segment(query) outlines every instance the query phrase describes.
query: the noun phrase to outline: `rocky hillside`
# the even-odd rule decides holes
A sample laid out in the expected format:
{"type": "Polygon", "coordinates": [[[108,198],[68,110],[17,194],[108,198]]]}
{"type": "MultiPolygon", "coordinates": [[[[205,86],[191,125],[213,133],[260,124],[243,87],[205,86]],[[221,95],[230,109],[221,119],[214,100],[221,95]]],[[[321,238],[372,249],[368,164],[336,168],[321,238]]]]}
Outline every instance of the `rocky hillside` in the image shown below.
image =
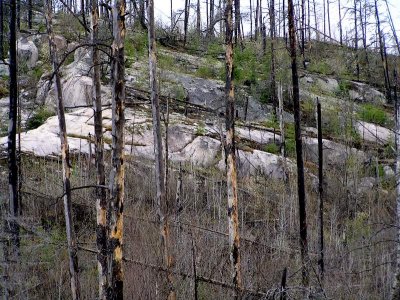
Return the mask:
{"type": "MultiPolygon", "coordinates": [[[[316,267],[317,249],[317,145],[315,119],[315,100],[319,98],[322,108],[326,208],[325,223],[327,267],[325,293],[332,299],[373,299],[388,298],[394,265],[392,261],[394,232],[392,227],[394,214],[394,169],[393,108],[382,93],[378,70],[372,74],[368,84],[364,77],[357,81],[351,70],[352,51],[335,45],[315,42],[307,52],[310,63],[306,69],[301,69],[300,86],[307,196],[307,212],[309,216],[310,264],[316,267]]],[[[283,41],[277,52],[277,79],[282,88],[284,132],[282,133],[269,102],[269,52],[262,56],[260,43],[248,42],[244,50],[235,49],[236,129],[243,267],[245,286],[252,292],[257,291],[255,299],[273,298],[277,295],[283,269],[288,268],[289,295],[299,298],[300,288],[297,203],[294,132],[289,62],[283,41]],[[285,138],[286,158],[281,155],[281,133],[285,138]]],[[[220,282],[229,282],[227,258],[220,253],[227,247],[224,188],[224,150],[221,142],[224,138],[224,62],[222,42],[217,39],[195,49],[159,46],[158,59],[164,141],[168,146],[168,158],[170,170],[169,197],[175,199],[181,177],[182,198],[173,227],[172,238],[175,242],[177,274],[192,272],[192,251],[197,250],[198,275],[220,282]]],[[[24,243],[22,258],[27,263],[36,255],[43,264],[32,269],[28,263],[22,266],[31,279],[18,284],[25,290],[31,289],[33,298],[68,296],[67,272],[59,271],[59,266],[66,266],[62,216],[59,198],[62,193],[59,154],[60,149],[54,85],[51,76],[46,35],[31,35],[19,38],[21,123],[21,149],[23,153],[24,199],[27,220],[41,220],[24,228],[29,238],[24,243]],[[58,294],[45,294],[43,286],[52,291],[58,286],[58,294]]],[[[143,291],[142,299],[155,299],[158,288],[147,288],[160,280],[160,260],[158,230],[154,220],[153,136],[149,94],[147,53],[144,33],[129,31],[126,47],[126,84],[127,88],[125,150],[128,162],[126,188],[126,258],[127,298],[138,290],[143,291]]],[[[94,131],[92,101],[91,50],[80,46],[77,37],[62,37],[60,29],[56,41],[59,54],[67,55],[61,70],[69,147],[74,154],[72,181],[74,187],[93,184],[94,131]]],[[[93,299],[96,294],[96,268],[91,251],[95,248],[93,192],[84,190],[74,193],[74,206],[80,243],[84,297],[93,299]]],[[[106,150],[111,148],[111,94],[108,57],[102,56],[102,88],[104,139],[106,150]]],[[[2,123],[0,145],[5,157],[7,144],[8,101],[6,88],[7,70],[0,65],[1,82],[0,117],[2,123]]],[[[205,279],[200,285],[201,299],[223,299],[228,296],[222,286],[210,286],[205,279]]],[[[191,295],[191,279],[184,277],[177,288],[181,296],[191,295]]],[[[319,279],[313,273],[312,286],[319,287],[319,279]]],[[[316,287],[315,296],[322,297],[316,287]]]]}

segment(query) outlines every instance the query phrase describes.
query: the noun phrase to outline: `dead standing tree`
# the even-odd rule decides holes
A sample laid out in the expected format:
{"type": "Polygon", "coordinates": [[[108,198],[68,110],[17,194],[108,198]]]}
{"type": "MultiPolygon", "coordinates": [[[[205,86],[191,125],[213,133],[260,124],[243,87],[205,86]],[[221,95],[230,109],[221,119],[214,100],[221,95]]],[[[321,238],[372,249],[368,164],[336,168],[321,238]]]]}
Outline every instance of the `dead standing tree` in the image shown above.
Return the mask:
{"type": "Polygon", "coordinates": [[[308,260],[307,228],[306,211],[305,187],[304,180],[303,151],[301,134],[299,92],[299,81],[297,68],[296,47],[296,34],[294,12],[293,0],[288,0],[288,20],[289,28],[290,50],[292,75],[293,97],[295,132],[296,152],[298,191],[299,210],[300,224],[300,242],[302,265],[302,281],[303,285],[307,290],[309,283],[309,275],[306,264],[308,260]]]}
{"type": "Polygon", "coordinates": [[[19,246],[20,242],[19,233],[19,227],[16,218],[18,217],[20,209],[19,200],[19,193],[18,186],[19,180],[18,176],[17,139],[18,99],[17,65],[17,51],[16,36],[17,32],[16,25],[16,5],[15,1],[10,1],[10,11],[9,28],[10,32],[9,36],[10,40],[9,49],[10,56],[9,65],[9,88],[10,92],[9,97],[9,116],[8,139],[8,149],[9,191],[8,216],[6,219],[6,229],[11,235],[11,246],[10,250],[11,258],[15,259],[19,252],[19,246]]]}
{"type": "Polygon", "coordinates": [[[102,109],[101,96],[100,69],[100,59],[99,50],[97,45],[98,37],[99,15],[98,0],[91,0],[91,41],[93,45],[92,50],[93,73],[92,78],[93,86],[92,90],[93,106],[94,110],[95,148],[96,182],[97,186],[96,191],[96,219],[97,225],[96,230],[97,248],[98,252],[97,256],[98,266],[99,290],[99,300],[106,299],[108,286],[107,277],[107,219],[107,197],[105,189],[104,189],[99,186],[105,186],[104,148],[103,143],[102,109]]]}
{"type": "Polygon", "coordinates": [[[226,164],[227,186],[228,210],[229,241],[230,257],[232,268],[232,281],[236,289],[236,298],[240,298],[242,290],[241,270],[240,261],[240,244],[238,222],[238,206],[237,183],[236,158],[235,141],[235,129],[234,131],[235,119],[234,86],[232,81],[233,69],[233,33],[232,10],[233,0],[227,0],[226,3],[225,17],[226,25],[226,34],[225,38],[226,46],[226,82],[225,87],[226,109],[226,130],[225,153],[226,164]]]}
{"type": "Polygon", "coordinates": [[[151,99],[153,126],[154,148],[155,160],[156,194],[157,217],[160,228],[162,246],[164,250],[164,257],[167,270],[168,294],[167,300],[172,300],[176,299],[176,296],[172,271],[173,259],[170,239],[169,210],[173,207],[167,203],[165,173],[165,161],[163,158],[163,150],[161,132],[160,110],[158,90],[157,69],[156,44],[155,35],[154,12],[154,0],[149,0],[147,9],[148,17],[148,29],[149,51],[149,65],[150,79],[151,99]]]}
{"type": "Polygon", "coordinates": [[[115,0],[112,7],[113,17],[113,35],[111,76],[112,80],[112,158],[109,187],[110,185],[110,195],[108,216],[107,220],[108,230],[108,255],[107,259],[108,267],[108,281],[109,287],[107,295],[107,299],[123,299],[123,268],[122,264],[123,228],[123,208],[125,184],[124,146],[125,104],[125,67],[124,44],[126,31],[125,24],[125,0],[115,0]]]}
{"type": "Polygon", "coordinates": [[[80,288],[77,248],[77,242],[74,230],[74,226],[72,214],[72,202],[70,176],[71,176],[71,169],[69,153],[69,147],[68,143],[63,99],[61,80],[59,70],[59,66],[57,54],[57,50],[54,38],[54,34],[52,28],[52,0],[46,0],[45,5],[47,7],[46,16],[46,22],[49,41],[49,47],[55,81],[57,104],[57,109],[59,124],[59,133],[61,145],[61,150],[63,174],[63,184],[64,192],[63,196],[64,202],[64,210],[65,218],[69,260],[69,268],[72,299],[81,299],[80,288]]]}

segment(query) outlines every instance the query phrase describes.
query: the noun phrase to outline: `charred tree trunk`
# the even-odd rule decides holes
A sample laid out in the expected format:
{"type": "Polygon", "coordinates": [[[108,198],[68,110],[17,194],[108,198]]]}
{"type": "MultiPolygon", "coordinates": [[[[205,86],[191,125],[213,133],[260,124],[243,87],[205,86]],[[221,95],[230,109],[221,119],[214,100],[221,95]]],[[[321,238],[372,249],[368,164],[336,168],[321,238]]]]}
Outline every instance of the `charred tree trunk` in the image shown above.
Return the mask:
{"type": "Polygon", "coordinates": [[[360,0],[359,5],[359,11],[360,21],[362,32],[362,37],[363,47],[365,58],[365,59],[367,66],[367,78],[369,83],[370,81],[371,76],[370,72],[370,68],[369,57],[367,49],[367,33],[366,29],[367,25],[366,17],[367,19],[366,12],[365,10],[365,23],[364,21],[363,14],[362,3],[360,0]]]}
{"type": "Polygon", "coordinates": [[[270,102],[272,103],[273,107],[273,113],[276,117],[277,113],[277,108],[278,106],[276,92],[276,84],[275,63],[275,40],[276,36],[275,25],[275,0],[271,0],[270,5],[270,25],[271,47],[271,68],[270,81],[271,79],[270,90],[271,95],[270,102]]]}
{"type": "Polygon", "coordinates": [[[399,56],[400,54],[400,46],[398,38],[396,31],[396,29],[394,25],[390,10],[387,0],[385,0],[386,5],[388,13],[389,22],[393,36],[393,37],[395,41],[398,52],[399,56]]]}
{"type": "MultiPolygon", "coordinates": [[[[3,3],[3,0],[0,0],[0,60],[2,60],[5,58],[4,47],[4,22],[3,24],[4,20],[5,11],[4,9],[5,7],[3,3]]],[[[11,39],[10,42],[11,44],[11,39]]]]}
{"type": "Polygon", "coordinates": [[[353,6],[354,14],[354,30],[355,34],[354,39],[354,46],[356,65],[356,70],[357,80],[359,80],[360,75],[360,71],[358,53],[358,34],[357,15],[357,0],[354,0],[354,8],[353,6]]]}
{"type": "Polygon", "coordinates": [[[229,238],[229,248],[232,271],[232,281],[236,289],[236,298],[241,298],[242,286],[240,260],[240,245],[238,219],[237,177],[236,166],[235,132],[234,126],[235,124],[235,115],[234,88],[232,79],[233,69],[233,52],[232,37],[233,33],[232,14],[232,0],[227,0],[225,13],[226,31],[225,41],[226,43],[226,82],[225,87],[226,109],[226,130],[225,153],[227,180],[228,214],[229,238]]]}
{"type": "Polygon", "coordinates": [[[214,19],[215,16],[214,11],[214,0],[210,0],[209,5],[209,27],[208,34],[210,37],[214,37],[214,28],[215,24],[214,19]]]}
{"type": "Polygon", "coordinates": [[[255,19],[255,31],[254,38],[257,42],[259,30],[258,20],[259,18],[259,5],[260,7],[259,2],[261,0],[256,0],[256,4],[255,19]]]}
{"type": "Polygon", "coordinates": [[[250,0],[250,4],[249,2],[250,6],[250,39],[253,40],[253,13],[252,0],[250,0]]]}
{"type": "Polygon", "coordinates": [[[385,59],[385,52],[386,52],[384,43],[383,38],[383,34],[381,30],[379,12],[378,7],[377,0],[375,0],[375,16],[377,24],[377,28],[379,44],[380,53],[384,74],[385,84],[386,98],[390,103],[391,99],[390,83],[389,74],[389,73],[387,69],[387,65],[385,59]]]}
{"type": "Polygon", "coordinates": [[[57,102],[57,110],[59,122],[59,133],[61,145],[62,167],[63,167],[64,207],[68,248],[70,281],[71,287],[72,299],[76,300],[81,298],[80,290],[79,271],[78,265],[77,242],[74,230],[74,226],[72,214],[72,202],[70,176],[71,176],[71,169],[69,153],[69,147],[67,137],[67,133],[63,99],[61,80],[59,72],[59,66],[56,47],[54,39],[54,34],[52,30],[52,0],[46,0],[47,11],[46,14],[46,19],[47,31],[49,39],[49,47],[55,81],[57,102]]]}
{"type": "Polygon", "coordinates": [[[319,274],[322,284],[324,280],[324,241],[323,218],[323,204],[324,206],[323,197],[323,152],[322,129],[322,122],[321,109],[321,105],[317,97],[317,110],[316,108],[317,113],[316,117],[318,133],[318,185],[319,205],[318,228],[318,255],[319,253],[318,260],[319,274]]]}
{"type": "Polygon", "coordinates": [[[395,82],[395,117],[396,121],[395,136],[396,158],[396,167],[395,171],[396,177],[396,216],[397,232],[396,261],[396,271],[394,285],[392,293],[392,300],[400,300],[400,102],[397,98],[397,87],[398,83],[396,70],[394,76],[395,82]]]}
{"type": "Polygon", "coordinates": [[[186,46],[187,36],[188,24],[189,16],[190,0],[185,0],[185,4],[184,19],[184,46],[186,46]]]}
{"type": "Polygon", "coordinates": [[[151,100],[152,109],[153,129],[155,164],[157,216],[157,217],[160,228],[160,233],[162,245],[164,252],[164,259],[167,270],[168,294],[167,299],[171,300],[176,299],[176,295],[172,271],[173,261],[170,239],[169,212],[169,206],[167,202],[165,180],[165,161],[163,158],[163,150],[161,132],[161,128],[160,111],[158,90],[157,71],[156,44],[155,36],[154,13],[154,0],[148,0],[148,16],[149,28],[148,32],[149,46],[149,64],[150,78],[151,100]]]}
{"type": "Polygon", "coordinates": [[[123,208],[125,184],[124,146],[125,104],[125,67],[124,44],[126,31],[125,24],[125,0],[115,0],[112,8],[113,16],[113,35],[111,76],[112,80],[112,158],[109,187],[110,191],[109,209],[107,223],[108,231],[107,244],[108,255],[107,259],[108,267],[108,299],[123,299],[123,284],[124,280],[122,263],[123,229],[123,208]]]}
{"type": "Polygon", "coordinates": [[[200,37],[201,35],[201,11],[200,0],[197,1],[196,18],[196,27],[197,33],[200,37]]]}
{"type": "Polygon", "coordinates": [[[304,288],[308,289],[309,281],[309,275],[306,264],[308,257],[307,229],[306,210],[305,188],[304,181],[303,151],[301,134],[299,92],[299,83],[297,67],[296,50],[296,34],[294,14],[293,0],[288,0],[288,12],[289,30],[290,46],[291,64],[292,74],[293,96],[294,115],[295,127],[296,156],[297,166],[298,201],[299,201],[300,232],[300,242],[302,265],[302,281],[304,288]]]}
{"type": "Polygon", "coordinates": [[[96,183],[98,186],[96,189],[96,216],[97,222],[96,233],[98,273],[99,283],[99,299],[102,300],[107,298],[108,283],[107,278],[108,269],[107,262],[107,198],[106,191],[99,186],[105,186],[105,172],[104,159],[103,136],[102,113],[101,91],[100,74],[100,59],[99,50],[97,45],[98,39],[99,21],[98,0],[92,0],[91,13],[91,40],[93,45],[92,50],[93,74],[92,79],[93,85],[92,95],[94,112],[95,146],[96,183]]]}
{"type": "Polygon", "coordinates": [[[7,230],[11,236],[11,247],[10,255],[14,261],[19,254],[20,239],[19,234],[19,226],[17,220],[20,209],[18,183],[19,185],[17,148],[17,130],[18,108],[18,101],[17,60],[17,44],[16,39],[17,35],[16,20],[16,8],[15,1],[10,1],[9,34],[9,84],[9,116],[8,139],[8,150],[9,190],[8,205],[7,230]]]}
{"type": "Polygon", "coordinates": [[[343,43],[343,29],[342,24],[341,7],[341,0],[338,0],[338,8],[339,20],[338,24],[339,28],[339,36],[340,44],[342,47],[343,43]]]}
{"type": "Polygon", "coordinates": [[[330,3],[329,1],[331,0],[326,0],[327,2],[327,9],[328,25],[328,30],[330,40],[332,38],[331,31],[330,13],[330,3]]]}
{"type": "Polygon", "coordinates": [[[32,29],[32,23],[33,15],[33,11],[32,0],[28,0],[28,28],[31,29],[32,29]]]}
{"type": "Polygon", "coordinates": [[[235,10],[235,45],[238,45],[238,43],[242,44],[241,33],[241,25],[240,27],[241,21],[240,4],[240,0],[234,0],[235,10]]]}

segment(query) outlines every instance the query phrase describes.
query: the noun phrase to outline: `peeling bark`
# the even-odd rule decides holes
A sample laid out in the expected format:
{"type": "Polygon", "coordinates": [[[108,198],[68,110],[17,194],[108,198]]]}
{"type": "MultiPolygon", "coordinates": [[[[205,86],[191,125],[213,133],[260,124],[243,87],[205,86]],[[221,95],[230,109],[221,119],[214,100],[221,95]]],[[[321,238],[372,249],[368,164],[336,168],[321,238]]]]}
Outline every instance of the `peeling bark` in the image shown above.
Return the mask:
{"type": "Polygon", "coordinates": [[[232,272],[232,282],[236,289],[236,298],[240,298],[242,291],[242,285],[240,261],[240,246],[238,212],[237,180],[236,161],[235,138],[234,128],[235,122],[234,88],[232,80],[233,68],[233,50],[232,37],[233,33],[232,12],[232,0],[227,0],[226,3],[225,17],[226,23],[226,34],[225,38],[226,46],[226,82],[225,86],[226,108],[226,130],[225,151],[227,182],[228,218],[229,240],[229,247],[232,272]]]}
{"type": "MultiPolygon", "coordinates": [[[[94,113],[95,145],[96,184],[99,186],[105,186],[104,150],[103,145],[102,107],[101,98],[100,67],[100,59],[99,50],[96,45],[98,38],[99,15],[98,6],[98,0],[92,0],[91,11],[91,40],[93,45],[92,49],[93,75],[92,79],[93,83],[93,88],[92,93],[94,113]]],[[[98,268],[99,290],[99,299],[106,299],[108,286],[107,275],[108,270],[107,261],[107,198],[106,191],[102,188],[96,188],[96,219],[97,223],[96,232],[96,239],[98,254],[97,253],[98,268]]]]}
{"type": "Polygon", "coordinates": [[[107,294],[107,299],[123,299],[123,285],[124,279],[122,262],[123,242],[123,209],[125,182],[124,139],[124,133],[125,117],[124,113],[125,107],[125,76],[124,45],[126,29],[125,28],[125,0],[115,0],[112,8],[113,16],[113,31],[112,58],[112,158],[110,180],[110,195],[108,217],[107,221],[108,225],[108,255],[107,259],[108,267],[108,282],[109,286],[107,294]]]}

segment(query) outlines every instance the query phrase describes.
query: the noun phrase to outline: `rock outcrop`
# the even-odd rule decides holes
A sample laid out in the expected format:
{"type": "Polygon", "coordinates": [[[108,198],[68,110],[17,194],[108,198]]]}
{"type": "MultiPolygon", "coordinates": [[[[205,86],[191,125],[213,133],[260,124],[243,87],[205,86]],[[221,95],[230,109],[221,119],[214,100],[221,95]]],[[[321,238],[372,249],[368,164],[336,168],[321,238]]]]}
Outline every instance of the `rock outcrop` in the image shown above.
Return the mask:
{"type": "Polygon", "coordinates": [[[30,69],[34,68],[35,67],[38,60],[38,50],[34,43],[31,41],[25,38],[19,38],[17,44],[17,52],[20,63],[25,64],[30,69]]]}

